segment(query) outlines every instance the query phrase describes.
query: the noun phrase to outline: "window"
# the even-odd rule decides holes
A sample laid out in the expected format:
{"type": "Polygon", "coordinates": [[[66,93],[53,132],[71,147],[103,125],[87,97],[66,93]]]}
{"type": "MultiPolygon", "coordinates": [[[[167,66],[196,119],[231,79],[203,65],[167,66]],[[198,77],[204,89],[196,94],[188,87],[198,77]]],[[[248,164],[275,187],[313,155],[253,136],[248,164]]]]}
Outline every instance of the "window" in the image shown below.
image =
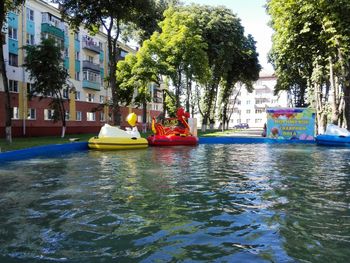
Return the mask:
{"type": "Polygon", "coordinates": [[[80,111],[76,111],[76,119],[77,121],[81,121],[82,119],[82,112],[80,111]]]}
{"type": "Polygon", "coordinates": [[[88,93],[87,96],[87,101],[90,102],[94,102],[94,96],[95,98],[94,94],[92,94],[88,93]]]}
{"type": "Polygon", "coordinates": [[[102,95],[100,95],[100,103],[104,103],[104,96],[102,95]]]}
{"type": "Polygon", "coordinates": [[[17,94],[18,90],[18,81],[13,80],[9,80],[9,91],[12,92],[16,92],[17,94]]]}
{"type": "Polygon", "coordinates": [[[88,71],[83,71],[83,80],[87,80],[93,82],[100,82],[100,74],[94,73],[96,72],[88,71]]]}
{"type": "Polygon", "coordinates": [[[75,72],[75,80],[80,80],[80,72],[75,72]]]}
{"type": "Polygon", "coordinates": [[[18,67],[18,55],[10,53],[9,54],[9,65],[11,66],[18,67]]]}
{"type": "Polygon", "coordinates": [[[255,112],[256,114],[260,114],[264,112],[264,109],[256,109],[255,112]]]}
{"type": "Polygon", "coordinates": [[[77,32],[74,33],[74,38],[75,40],[79,40],[79,33],[77,32]]]}
{"type": "Polygon", "coordinates": [[[249,108],[247,111],[246,109],[246,114],[250,114],[251,112],[251,110],[249,108]]]}
{"type": "Polygon", "coordinates": [[[129,53],[123,50],[120,51],[120,56],[123,58],[129,53]]]}
{"type": "Polygon", "coordinates": [[[65,120],[68,121],[70,117],[70,115],[68,111],[66,111],[65,114],[65,120]]]}
{"type": "Polygon", "coordinates": [[[19,112],[18,107],[13,107],[12,110],[12,119],[19,119],[19,112]]]}
{"type": "Polygon", "coordinates": [[[103,43],[101,42],[99,42],[99,46],[100,50],[103,50],[103,43]]]}
{"type": "Polygon", "coordinates": [[[11,39],[17,40],[18,39],[17,34],[17,29],[9,26],[8,29],[8,37],[11,39]]]}
{"type": "Polygon", "coordinates": [[[95,121],[95,112],[87,112],[87,121],[95,121]]]}
{"type": "Polygon", "coordinates": [[[248,105],[250,105],[250,100],[247,100],[246,103],[248,105]]]}
{"type": "Polygon", "coordinates": [[[103,122],[105,121],[105,116],[104,112],[100,112],[100,121],[103,122]]]}
{"type": "Polygon", "coordinates": [[[256,85],[261,86],[262,84],[262,80],[257,80],[256,83],[256,85]]]}
{"type": "Polygon", "coordinates": [[[69,89],[64,89],[63,92],[63,98],[68,98],[69,97],[68,90],[69,89]]]}
{"type": "Polygon", "coordinates": [[[250,119],[246,119],[246,123],[250,123],[250,119]]]}
{"type": "Polygon", "coordinates": [[[237,123],[241,123],[241,119],[237,119],[237,123]]]}
{"type": "Polygon", "coordinates": [[[26,41],[27,45],[34,45],[35,44],[34,35],[27,33],[26,36],[26,41]]]}
{"type": "Polygon", "coordinates": [[[34,11],[31,9],[27,8],[26,11],[26,15],[28,20],[33,21],[34,21],[34,11]]]}
{"type": "Polygon", "coordinates": [[[89,62],[93,63],[94,61],[93,57],[91,56],[87,56],[89,62]]]}
{"type": "Polygon", "coordinates": [[[27,119],[31,120],[35,120],[36,118],[36,109],[29,108],[28,111],[27,119]]]}
{"type": "Polygon", "coordinates": [[[44,109],[44,120],[52,120],[53,118],[54,110],[48,109],[44,109]]]}
{"type": "Polygon", "coordinates": [[[51,24],[58,28],[61,28],[61,20],[59,18],[52,15],[51,16],[50,21],[53,23],[51,24]]]}
{"type": "Polygon", "coordinates": [[[33,85],[31,83],[27,83],[27,94],[31,94],[33,91],[33,85]]]}
{"type": "Polygon", "coordinates": [[[80,99],[80,91],[76,91],[75,96],[75,100],[79,101],[80,99]]]}
{"type": "Polygon", "coordinates": [[[255,123],[257,123],[257,124],[262,122],[262,119],[255,119],[255,123]]]}
{"type": "Polygon", "coordinates": [[[69,56],[69,51],[68,47],[65,47],[64,50],[65,57],[68,58],[69,56]]]}
{"type": "Polygon", "coordinates": [[[76,52],[75,53],[75,60],[79,60],[80,56],[80,52],[78,51],[76,52]]]}

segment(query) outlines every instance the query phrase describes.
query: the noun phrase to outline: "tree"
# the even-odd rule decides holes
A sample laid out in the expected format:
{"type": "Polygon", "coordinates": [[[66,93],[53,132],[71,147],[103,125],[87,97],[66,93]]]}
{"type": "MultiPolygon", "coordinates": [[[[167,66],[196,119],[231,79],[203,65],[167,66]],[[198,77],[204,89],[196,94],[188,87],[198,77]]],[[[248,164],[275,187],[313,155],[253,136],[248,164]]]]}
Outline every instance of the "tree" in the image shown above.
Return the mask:
{"type": "Polygon", "coordinates": [[[165,20],[160,23],[161,33],[155,31],[149,40],[144,41],[140,49],[136,55],[132,66],[125,66],[123,62],[119,62],[120,72],[116,74],[124,74],[120,71],[132,69],[132,73],[129,79],[124,78],[125,84],[120,85],[131,87],[139,87],[138,98],[141,100],[148,97],[144,95],[148,92],[148,85],[150,81],[160,85],[159,76],[168,76],[175,87],[175,104],[177,108],[181,105],[180,96],[182,92],[183,75],[201,82],[208,76],[208,64],[205,50],[206,45],[202,40],[201,33],[197,26],[193,15],[187,11],[170,8],[164,13],[165,20]]]}
{"type": "Polygon", "coordinates": [[[344,114],[348,130],[350,126],[350,86],[349,82],[350,78],[349,56],[350,50],[350,19],[348,15],[350,11],[350,3],[345,1],[309,1],[290,0],[286,1],[276,0],[269,0],[267,9],[272,19],[271,25],[275,31],[273,39],[273,48],[270,56],[275,67],[278,78],[278,88],[287,89],[295,88],[301,93],[299,97],[303,98],[306,84],[309,101],[316,109],[319,132],[323,132],[327,121],[341,125],[344,114]],[[331,114],[328,113],[331,107],[331,114]]]}
{"type": "Polygon", "coordinates": [[[34,46],[25,46],[24,48],[27,54],[25,61],[24,68],[30,72],[30,79],[34,81],[32,90],[30,95],[37,94],[41,95],[40,99],[50,96],[51,98],[50,107],[53,111],[53,121],[62,121],[62,132],[61,137],[65,137],[66,123],[66,119],[65,100],[63,96],[63,90],[68,88],[67,82],[69,75],[67,71],[64,67],[61,52],[61,48],[59,47],[54,39],[49,38],[47,39],[42,39],[41,44],[34,46]]]}
{"type": "Polygon", "coordinates": [[[92,32],[96,32],[101,26],[106,30],[107,35],[107,39],[109,67],[109,85],[111,88],[113,105],[112,108],[115,125],[120,125],[120,113],[119,109],[120,99],[120,88],[116,80],[116,74],[117,60],[119,52],[118,41],[121,31],[121,25],[133,22],[137,23],[139,17],[145,13],[149,13],[154,6],[151,0],[120,0],[116,1],[110,0],[103,0],[99,1],[91,0],[55,0],[53,1],[60,4],[63,17],[67,20],[74,29],[77,29],[82,24],[92,32]]]}
{"type": "Polygon", "coordinates": [[[124,61],[119,61],[117,65],[117,82],[120,87],[121,95],[121,99],[125,101],[126,105],[129,105],[132,101],[139,106],[143,105],[144,118],[143,122],[146,123],[146,106],[147,102],[151,101],[150,90],[150,83],[155,83],[160,86],[160,77],[159,72],[161,71],[159,65],[151,56],[154,52],[149,51],[154,48],[148,39],[141,48],[136,54],[129,54],[126,56],[124,61]],[[136,94],[136,97],[133,95],[136,94]]]}
{"type": "Polygon", "coordinates": [[[161,30],[160,34],[156,33],[152,35],[151,39],[156,47],[154,50],[158,61],[161,61],[164,65],[162,74],[167,76],[172,80],[175,90],[176,108],[180,107],[180,95],[182,94],[183,86],[183,75],[188,79],[194,79],[202,83],[208,78],[208,62],[205,50],[206,50],[207,46],[202,37],[202,32],[198,27],[196,17],[187,10],[170,8],[164,12],[165,19],[160,24],[161,30]]]}
{"type": "Polygon", "coordinates": [[[208,60],[210,77],[203,87],[202,94],[202,102],[199,110],[202,116],[202,130],[204,131],[207,125],[214,122],[219,86],[223,79],[229,76],[234,70],[235,61],[242,55],[245,40],[243,28],[238,17],[229,9],[221,7],[216,7],[192,5],[189,8],[190,13],[196,14],[198,27],[201,29],[203,40],[207,44],[206,53],[208,60]]]}
{"type": "MultiPolygon", "coordinates": [[[[253,81],[255,81],[259,78],[259,74],[261,67],[258,61],[258,54],[255,45],[256,43],[251,35],[248,35],[248,37],[241,37],[241,45],[236,52],[232,52],[232,56],[231,63],[229,66],[229,70],[223,75],[222,80],[220,99],[221,103],[221,109],[220,111],[221,115],[222,129],[228,128],[230,117],[233,112],[234,106],[233,104],[230,111],[229,107],[231,100],[231,96],[235,88],[237,82],[243,83],[248,91],[251,92],[253,91],[253,81]]],[[[233,101],[235,104],[236,98],[233,101]]]]}
{"type": "Polygon", "coordinates": [[[152,8],[150,8],[149,12],[145,12],[139,15],[134,21],[127,24],[122,32],[122,36],[125,42],[129,41],[131,39],[137,42],[141,46],[144,41],[150,38],[155,31],[160,32],[161,30],[160,25],[159,27],[159,22],[164,20],[164,12],[170,7],[174,7],[180,5],[180,1],[176,0],[155,0],[151,2],[152,8]]]}
{"type": "MultiPolygon", "coordinates": [[[[6,139],[10,144],[12,141],[12,125],[11,121],[12,115],[12,110],[7,76],[6,71],[6,67],[4,57],[4,53],[3,46],[5,43],[5,36],[1,34],[0,39],[0,71],[2,76],[3,84],[5,92],[6,99],[5,100],[5,108],[6,116],[5,127],[6,139]]],[[[7,16],[9,12],[14,10],[26,1],[24,0],[3,0],[0,5],[0,29],[3,29],[7,16]]]]}

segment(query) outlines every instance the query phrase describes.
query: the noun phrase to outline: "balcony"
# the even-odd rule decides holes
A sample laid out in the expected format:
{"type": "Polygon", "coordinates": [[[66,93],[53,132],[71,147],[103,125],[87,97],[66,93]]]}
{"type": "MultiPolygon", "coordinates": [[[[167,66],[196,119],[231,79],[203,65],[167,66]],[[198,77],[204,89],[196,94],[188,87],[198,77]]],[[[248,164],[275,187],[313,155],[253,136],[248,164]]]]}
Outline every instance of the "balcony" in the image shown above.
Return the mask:
{"type": "Polygon", "coordinates": [[[265,105],[269,103],[270,103],[270,99],[264,98],[260,98],[255,100],[255,105],[258,107],[264,106],[265,105]]]}
{"type": "Polygon", "coordinates": [[[100,73],[100,65],[87,60],[83,60],[83,70],[86,69],[87,69],[100,73]]]}
{"type": "Polygon", "coordinates": [[[163,99],[158,97],[154,97],[153,99],[153,103],[163,103],[163,99]]]}
{"type": "Polygon", "coordinates": [[[95,41],[94,42],[91,38],[84,36],[82,40],[82,48],[85,49],[92,51],[98,54],[100,54],[100,48],[95,41]]]}
{"type": "Polygon", "coordinates": [[[100,91],[100,83],[96,82],[89,81],[87,80],[83,80],[83,88],[91,89],[93,90],[100,91]]]}
{"type": "Polygon", "coordinates": [[[59,38],[64,39],[64,23],[58,18],[49,13],[43,13],[42,16],[41,32],[43,33],[47,33],[51,35],[55,36],[59,38]]]}

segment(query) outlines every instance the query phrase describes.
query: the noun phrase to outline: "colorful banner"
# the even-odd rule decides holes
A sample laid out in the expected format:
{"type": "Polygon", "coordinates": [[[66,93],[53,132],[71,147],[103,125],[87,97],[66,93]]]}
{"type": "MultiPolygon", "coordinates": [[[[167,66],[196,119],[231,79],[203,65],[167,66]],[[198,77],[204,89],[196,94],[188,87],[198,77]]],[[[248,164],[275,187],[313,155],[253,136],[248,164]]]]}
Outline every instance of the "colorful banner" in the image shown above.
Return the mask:
{"type": "Polygon", "coordinates": [[[281,139],[310,140],[315,140],[315,110],[308,108],[267,108],[267,125],[266,129],[268,138],[281,139]]]}

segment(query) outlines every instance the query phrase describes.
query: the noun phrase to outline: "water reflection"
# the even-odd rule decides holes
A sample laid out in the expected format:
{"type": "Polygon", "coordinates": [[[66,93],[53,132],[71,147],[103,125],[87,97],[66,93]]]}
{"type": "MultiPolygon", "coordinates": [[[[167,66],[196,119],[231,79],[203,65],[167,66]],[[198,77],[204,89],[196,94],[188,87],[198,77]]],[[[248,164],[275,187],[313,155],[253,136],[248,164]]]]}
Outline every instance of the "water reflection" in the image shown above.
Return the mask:
{"type": "Polygon", "coordinates": [[[102,152],[94,151],[69,155],[62,159],[37,159],[10,164],[0,169],[0,236],[1,242],[0,261],[23,258],[32,262],[55,260],[69,262],[170,262],[193,261],[218,262],[296,262],[300,261],[321,262],[331,258],[335,262],[341,262],[349,257],[349,179],[350,151],[346,149],[334,150],[310,146],[248,145],[201,145],[197,147],[175,147],[153,148],[131,151],[102,152]],[[332,160],[332,167],[326,160],[332,160]]]}
{"type": "Polygon", "coordinates": [[[265,196],[268,200],[275,200],[273,209],[279,213],[278,221],[280,225],[280,231],[285,239],[284,248],[290,256],[297,260],[315,262],[327,262],[331,257],[333,262],[346,262],[350,255],[349,248],[350,239],[349,190],[350,153],[349,149],[334,149],[294,146],[287,150],[279,148],[269,151],[271,158],[277,160],[272,165],[273,169],[278,171],[281,175],[278,183],[274,182],[275,188],[265,196]],[[283,200],[283,202],[275,202],[279,200],[283,200]]]}

